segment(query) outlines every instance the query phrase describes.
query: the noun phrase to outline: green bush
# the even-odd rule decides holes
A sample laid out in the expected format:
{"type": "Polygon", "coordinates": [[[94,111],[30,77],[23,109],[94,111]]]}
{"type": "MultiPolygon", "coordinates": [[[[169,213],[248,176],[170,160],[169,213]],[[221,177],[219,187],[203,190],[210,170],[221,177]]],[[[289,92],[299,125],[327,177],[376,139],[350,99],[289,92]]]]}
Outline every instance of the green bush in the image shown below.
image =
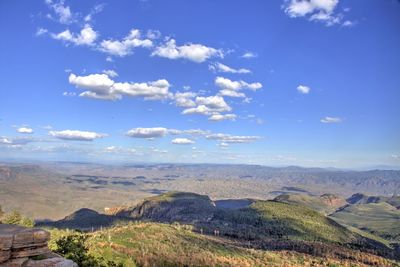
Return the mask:
{"type": "MultiPolygon", "coordinates": [[[[23,217],[20,212],[19,212],[15,210],[5,215],[3,214],[2,223],[7,224],[12,224],[19,225],[27,227],[34,227],[35,223],[33,219],[27,217],[23,217]]],[[[1,216],[1,211],[0,214],[1,216]]]]}
{"type": "Polygon", "coordinates": [[[74,233],[74,234],[63,236],[55,242],[56,246],[54,252],[59,254],[68,259],[72,260],[77,263],[81,267],[121,267],[123,266],[112,261],[106,261],[102,258],[96,258],[89,254],[88,249],[85,243],[88,237],[84,234],[78,233],[74,233]]]}

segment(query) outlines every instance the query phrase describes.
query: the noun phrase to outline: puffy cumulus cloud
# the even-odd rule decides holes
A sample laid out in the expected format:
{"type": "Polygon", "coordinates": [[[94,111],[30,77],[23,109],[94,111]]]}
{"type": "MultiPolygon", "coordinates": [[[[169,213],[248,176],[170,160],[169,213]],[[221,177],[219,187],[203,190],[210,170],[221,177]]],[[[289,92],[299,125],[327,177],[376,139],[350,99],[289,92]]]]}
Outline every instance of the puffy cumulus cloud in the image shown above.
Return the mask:
{"type": "Polygon", "coordinates": [[[209,96],[207,97],[196,97],[196,103],[200,105],[203,105],[211,109],[213,109],[219,112],[231,111],[231,108],[225,101],[223,97],[219,96],[209,96]]]}
{"type": "Polygon", "coordinates": [[[85,76],[78,76],[71,73],[69,76],[69,83],[75,85],[76,87],[89,90],[80,94],[81,97],[86,97],[105,100],[117,100],[122,98],[122,95],[134,97],[143,97],[147,100],[157,100],[161,99],[172,98],[172,93],[169,92],[170,83],[165,79],[161,79],[154,81],[138,83],[130,82],[115,82],[106,74],[92,74],[85,76]]]}
{"type": "Polygon", "coordinates": [[[247,89],[255,91],[262,88],[262,84],[258,82],[250,83],[245,82],[241,80],[239,81],[233,81],[227,78],[221,77],[216,77],[215,81],[215,85],[220,88],[219,94],[222,96],[233,97],[246,97],[246,96],[243,92],[239,92],[240,90],[247,89]]]}
{"type": "Polygon", "coordinates": [[[79,88],[87,89],[92,92],[94,92],[101,95],[106,95],[111,94],[111,88],[114,83],[114,81],[110,79],[108,75],[106,74],[92,74],[85,76],[78,76],[72,73],[69,76],[69,83],[74,85],[79,88]]]}
{"type": "Polygon", "coordinates": [[[342,119],[338,117],[327,117],[329,116],[322,118],[320,121],[320,122],[325,123],[341,123],[342,121],[342,119]]]}
{"type": "Polygon", "coordinates": [[[210,122],[211,121],[219,121],[228,120],[235,121],[237,116],[234,114],[214,114],[209,117],[210,122]]]}
{"type": "Polygon", "coordinates": [[[170,84],[166,79],[161,79],[156,81],[151,82],[139,83],[114,83],[112,89],[114,93],[126,95],[136,97],[145,97],[145,99],[153,100],[169,98],[173,96],[169,91],[170,84]]]}
{"type": "Polygon", "coordinates": [[[168,130],[167,128],[159,127],[155,127],[151,128],[135,128],[130,130],[125,134],[130,137],[141,138],[154,138],[161,137],[165,136],[168,132],[168,130]]]}
{"type": "Polygon", "coordinates": [[[93,30],[93,28],[88,24],[86,24],[82,30],[77,34],[78,33],[73,33],[68,29],[64,31],[57,34],[51,34],[51,36],[55,39],[64,41],[68,43],[72,43],[76,45],[86,45],[90,46],[94,45],[95,42],[98,36],[97,32],[93,30]]]}
{"type": "Polygon", "coordinates": [[[171,143],[174,144],[180,144],[185,145],[192,144],[196,143],[192,140],[187,138],[176,138],[172,140],[171,143]]]}
{"type": "Polygon", "coordinates": [[[61,131],[51,131],[50,130],[49,135],[59,139],[66,140],[88,141],[92,141],[96,139],[101,138],[108,136],[107,134],[98,133],[89,131],[71,130],[63,130],[61,131]]]}
{"type": "Polygon", "coordinates": [[[232,108],[225,102],[224,98],[220,96],[215,96],[201,97],[197,96],[195,100],[197,106],[196,107],[188,108],[182,111],[182,114],[186,115],[188,114],[192,114],[211,115],[223,112],[228,112],[232,110],[232,108]]]}
{"type": "Polygon", "coordinates": [[[343,18],[343,14],[335,12],[336,7],[339,3],[339,0],[287,0],[283,7],[286,14],[293,18],[300,17],[307,17],[311,21],[317,21],[324,22],[327,26],[331,26],[335,24],[341,24],[348,27],[349,21],[342,22],[343,18]]]}
{"type": "Polygon", "coordinates": [[[128,35],[121,40],[112,40],[114,39],[103,40],[100,44],[100,48],[99,46],[100,51],[116,56],[123,57],[129,55],[133,53],[134,48],[139,47],[149,48],[153,46],[153,42],[149,39],[143,38],[142,39],[140,30],[136,29],[132,29],[128,35]]]}
{"type": "Polygon", "coordinates": [[[218,134],[214,134],[206,135],[206,139],[215,140],[219,141],[222,143],[250,143],[258,140],[262,138],[258,136],[239,136],[227,134],[217,133],[218,134]]]}
{"type": "Polygon", "coordinates": [[[209,69],[215,72],[233,73],[240,74],[245,74],[250,73],[252,72],[248,69],[243,68],[235,69],[221,63],[217,62],[209,65],[209,69]]]}
{"type": "Polygon", "coordinates": [[[174,94],[174,97],[175,105],[179,107],[189,108],[191,107],[195,107],[196,105],[195,101],[192,99],[197,96],[197,94],[193,92],[186,92],[180,93],[182,92],[178,92],[174,94]]]}
{"type": "Polygon", "coordinates": [[[186,59],[194,62],[199,63],[203,62],[212,57],[223,57],[223,53],[222,50],[209,47],[199,44],[194,44],[190,43],[179,46],[176,45],[176,41],[174,39],[170,39],[163,44],[156,47],[152,53],[152,56],[157,56],[172,59],[186,59]]]}
{"type": "Polygon", "coordinates": [[[307,86],[303,85],[300,85],[297,87],[297,91],[302,94],[308,94],[311,90],[311,88],[307,86]]]}
{"type": "Polygon", "coordinates": [[[18,133],[28,134],[32,134],[34,132],[32,128],[28,127],[19,127],[17,130],[18,133]]]}
{"type": "Polygon", "coordinates": [[[248,59],[251,58],[255,58],[259,56],[255,53],[251,52],[247,52],[245,53],[240,57],[248,59]]]}
{"type": "Polygon", "coordinates": [[[117,72],[113,70],[103,70],[102,72],[112,78],[117,77],[119,76],[117,72]]]}

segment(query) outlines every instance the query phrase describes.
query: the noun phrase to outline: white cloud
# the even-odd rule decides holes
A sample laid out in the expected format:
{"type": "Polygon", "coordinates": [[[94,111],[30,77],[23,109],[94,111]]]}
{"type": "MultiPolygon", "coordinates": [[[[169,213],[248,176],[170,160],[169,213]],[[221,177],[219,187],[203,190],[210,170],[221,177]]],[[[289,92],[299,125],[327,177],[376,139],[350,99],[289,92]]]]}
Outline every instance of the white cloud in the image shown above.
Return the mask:
{"type": "Polygon", "coordinates": [[[219,91],[219,95],[224,96],[231,97],[235,97],[244,98],[247,96],[244,93],[235,91],[233,90],[225,89],[223,89],[219,91]]]}
{"type": "Polygon", "coordinates": [[[0,145],[13,146],[18,146],[27,144],[36,141],[32,138],[25,138],[27,137],[21,138],[20,137],[14,138],[0,136],[0,145]]]}
{"type": "Polygon", "coordinates": [[[151,82],[137,83],[114,83],[112,90],[116,93],[136,97],[140,96],[150,100],[164,99],[172,96],[169,91],[170,84],[166,79],[161,79],[156,81],[151,82]]]}
{"type": "Polygon", "coordinates": [[[132,148],[127,148],[115,146],[109,146],[104,149],[104,150],[106,153],[119,154],[135,154],[137,152],[136,149],[132,148]]]}
{"type": "Polygon", "coordinates": [[[356,22],[348,20],[347,20],[343,22],[342,26],[347,27],[351,27],[355,25],[356,23],[356,22]]]}
{"type": "Polygon", "coordinates": [[[299,85],[297,88],[298,92],[304,94],[308,94],[310,91],[311,90],[310,87],[303,85],[299,85]]]}
{"type": "Polygon", "coordinates": [[[209,69],[215,72],[233,73],[240,74],[245,74],[250,73],[252,72],[248,69],[243,68],[235,69],[221,63],[217,62],[209,65],[209,69]]]}
{"type": "Polygon", "coordinates": [[[216,133],[218,134],[214,134],[206,135],[206,139],[215,140],[225,143],[248,143],[256,141],[260,139],[262,137],[256,136],[237,136],[228,134],[216,133]]]}
{"type": "Polygon", "coordinates": [[[194,107],[197,105],[193,99],[197,94],[193,92],[186,92],[180,93],[182,92],[177,92],[176,94],[175,92],[174,98],[176,106],[187,108],[194,107]]]}
{"type": "Polygon", "coordinates": [[[155,48],[151,56],[157,56],[172,59],[186,59],[194,62],[199,63],[203,62],[212,57],[223,57],[223,53],[222,50],[209,47],[199,44],[185,44],[181,46],[177,46],[175,39],[170,39],[163,44],[155,48]]]}
{"type": "Polygon", "coordinates": [[[63,0],[61,0],[57,2],[50,0],[46,0],[46,5],[47,3],[49,7],[53,9],[54,13],[57,15],[58,19],[59,22],[63,24],[68,24],[74,21],[74,18],[69,6],[65,6],[63,0]]]}
{"type": "Polygon", "coordinates": [[[228,145],[230,144],[222,142],[217,145],[222,149],[226,149],[230,146],[228,145]]]}
{"type": "Polygon", "coordinates": [[[139,47],[149,48],[153,46],[153,42],[149,39],[142,39],[140,30],[136,29],[132,29],[128,35],[121,40],[113,40],[111,39],[107,40],[103,40],[100,44],[100,50],[106,53],[116,56],[123,57],[129,55],[133,53],[134,48],[139,47]]]}
{"type": "Polygon", "coordinates": [[[327,116],[320,120],[323,123],[341,123],[342,121],[342,119],[338,117],[329,117],[327,116]]]}
{"type": "Polygon", "coordinates": [[[111,93],[111,88],[114,83],[114,81],[110,79],[108,75],[106,74],[92,74],[85,76],[78,76],[72,73],[69,76],[69,83],[74,85],[79,88],[84,88],[101,95],[107,95],[111,93]]]}
{"type": "Polygon", "coordinates": [[[71,33],[69,29],[66,30],[57,34],[53,34],[51,35],[54,39],[61,40],[63,41],[72,43],[76,45],[86,45],[90,46],[95,44],[94,43],[98,36],[97,32],[93,30],[93,29],[90,25],[86,24],[79,34],[73,33],[71,33]]]}
{"type": "Polygon", "coordinates": [[[187,138],[176,138],[172,140],[171,143],[174,144],[185,144],[183,145],[192,144],[196,143],[192,140],[187,138]]]}
{"type": "Polygon", "coordinates": [[[38,36],[40,36],[45,34],[49,31],[47,29],[43,28],[38,28],[35,35],[38,36]]]}
{"type": "Polygon", "coordinates": [[[151,151],[152,152],[154,153],[165,154],[169,152],[166,150],[154,148],[152,148],[151,151]]]}
{"type": "Polygon", "coordinates": [[[221,88],[221,89],[225,89],[234,91],[242,89],[258,90],[258,89],[262,88],[262,84],[258,82],[252,83],[248,83],[241,80],[239,81],[233,81],[227,78],[219,77],[218,76],[215,80],[215,85],[221,88]]]}
{"type": "Polygon", "coordinates": [[[241,80],[239,81],[233,81],[227,78],[220,77],[216,77],[215,81],[215,85],[220,88],[219,94],[223,96],[234,97],[245,97],[247,96],[243,93],[238,91],[245,89],[247,89],[255,91],[261,88],[262,88],[262,84],[258,82],[252,83],[248,83],[241,80]]]}
{"type": "Polygon", "coordinates": [[[93,17],[93,15],[94,15],[100,12],[104,9],[105,4],[97,4],[99,5],[95,5],[91,10],[89,14],[84,17],[84,21],[87,22],[88,22],[92,21],[93,17]]]}
{"type": "Polygon", "coordinates": [[[225,102],[224,98],[220,96],[215,96],[201,97],[197,96],[195,100],[197,106],[183,110],[182,114],[186,115],[189,114],[196,114],[207,115],[207,116],[221,113],[222,112],[227,112],[232,110],[232,108],[225,102]]]}
{"type": "Polygon", "coordinates": [[[161,32],[157,30],[148,30],[146,34],[146,37],[149,39],[157,39],[161,37],[161,32]]]}
{"type": "Polygon", "coordinates": [[[49,135],[63,140],[69,140],[88,141],[92,141],[98,138],[102,138],[108,136],[107,134],[98,133],[94,132],[87,131],[73,130],[63,130],[61,131],[51,131],[50,130],[49,135]]]}
{"type": "Polygon", "coordinates": [[[249,59],[250,58],[254,58],[258,57],[258,55],[252,52],[247,52],[245,53],[240,57],[245,58],[249,59]]]}
{"type": "Polygon", "coordinates": [[[168,129],[161,127],[155,127],[151,128],[135,128],[130,130],[125,134],[128,136],[138,138],[152,138],[161,137],[165,136],[168,132],[168,129]]]}
{"type": "Polygon", "coordinates": [[[76,93],[74,92],[69,92],[65,91],[65,93],[64,91],[62,95],[65,96],[67,96],[71,97],[76,96],[76,93]]]}
{"type": "Polygon", "coordinates": [[[235,121],[237,116],[234,114],[214,114],[209,117],[209,120],[214,121],[219,121],[228,120],[235,121]]]}
{"type": "Polygon", "coordinates": [[[19,133],[28,134],[32,134],[34,132],[32,128],[28,127],[21,127],[17,129],[18,134],[19,133]]]}
{"type": "Polygon", "coordinates": [[[196,103],[199,105],[203,105],[207,107],[216,111],[221,112],[230,111],[231,109],[231,107],[225,102],[224,98],[220,96],[219,96],[198,97],[200,96],[196,97],[196,103]]]}
{"type": "Polygon", "coordinates": [[[287,0],[284,6],[285,13],[287,13],[290,17],[294,18],[299,17],[304,17],[308,16],[309,21],[319,21],[324,22],[327,26],[331,26],[335,24],[341,23],[343,18],[343,14],[339,13],[335,13],[335,9],[339,3],[339,0],[287,0]]]}
{"type": "Polygon", "coordinates": [[[169,98],[173,96],[169,91],[170,84],[167,80],[163,79],[147,82],[137,83],[129,82],[115,82],[106,74],[92,74],[85,76],[78,76],[74,74],[70,74],[69,78],[69,82],[79,88],[87,89],[89,90],[80,94],[81,97],[86,97],[107,100],[116,100],[121,99],[123,95],[135,97],[143,97],[147,100],[156,100],[169,98]]]}
{"type": "Polygon", "coordinates": [[[101,94],[91,91],[85,91],[78,95],[81,97],[96,99],[101,100],[107,100],[114,101],[122,99],[122,96],[117,94],[101,94]]]}
{"type": "Polygon", "coordinates": [[[119,76],[117,72],[113,70],[103,70],[102,72],[112,78],[117,77],[119,76]]]}

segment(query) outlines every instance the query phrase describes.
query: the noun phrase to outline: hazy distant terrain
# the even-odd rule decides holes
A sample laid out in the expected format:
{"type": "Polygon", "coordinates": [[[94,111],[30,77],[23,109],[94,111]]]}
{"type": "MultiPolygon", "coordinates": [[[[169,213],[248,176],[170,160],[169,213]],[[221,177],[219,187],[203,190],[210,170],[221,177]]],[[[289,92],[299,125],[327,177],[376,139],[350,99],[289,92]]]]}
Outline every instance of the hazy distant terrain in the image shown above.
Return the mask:
{"type": "Polygon", "coordinates": [[[240,198],[263,199],[271,199],[283,193],[298,193],[317,196],[327,193],[332,193],[346,198],[356,193],[364,193],[370,195],[390,196],[398,191],[400,187],[400,171],[381,170],[363,171],[346,171],[296,167],[276,168],[254,165],[180,165],[170,164],[140,165],[109,165],[78,163],[54,162],[29,164],[5,163],[0,164],[0,203],[5,210],[17,209],[31,217],[40,218],[59,219],[80,208],[89,208],[99,211],[103,211],[105,207],[110,207],[133,204],[147,196],[156,195],[169,191],[184,191],[208,195],[213,199],[236,199],[240,198]]]}

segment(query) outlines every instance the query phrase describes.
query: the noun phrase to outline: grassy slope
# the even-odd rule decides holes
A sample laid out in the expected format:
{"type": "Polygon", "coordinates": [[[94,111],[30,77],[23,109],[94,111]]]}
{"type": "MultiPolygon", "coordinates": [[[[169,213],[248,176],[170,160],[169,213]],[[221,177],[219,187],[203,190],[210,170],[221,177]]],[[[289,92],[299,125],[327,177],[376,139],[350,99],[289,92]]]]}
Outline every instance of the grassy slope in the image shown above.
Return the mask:
{"type": "Polygon", "coordinates": [[[400,242],[400,229],[399,225],[400,217],[400,210],[398,210],[392,206],[386,203],[369,203],[371,204],[354,205],[348,206],[330,216],[341,223],[355,227],[369,232],[384,238],[390,241],[395,241],[400,242]]]}
{"type": "Polygon", "coordinates": [[[330,243],[351,243],[356,239],[356,235],[332,220],[319,213],[304,206],[295,204],[290,204],[272,201],[257,201],[248,208],[234,211],[222,212],[216,214],[216,218],[221,221],[221,231],[229,231],[233,233],[236,229],[243,229],[243,231],[238,231],[239,238],[269,239],[282,238],[291,240],[312,241],[318,241],[330,243]],[[225,222],[236,222],[231,228],[227,227],[225,222]]]}
{"type": "Polygon", "coordinates": [[[303,205],[324,214],[329,214],[335,211],[337,207],[333,207],[325,203],[320,197],[316,196],[312,196],[304,194],[284,194],[286,195],[281,195],[275,198],[276,201],[287,203],[298,204],[303,205]]]}
{"type": "Polygon", "coordinates": [[[278,225],[282,224],[286,227],[292,229],[291,238],[295,239],[308,240],[312,241],[317,240],[328,242],[341,243],[349,242],[353,237],[352,233],[348,231],[328,218],[322,215],[317,212],[307,208],[303,208],[299,205],[289,205],[284,203],[259,201],[255,203],[252,207],[262,213],[263,218],[269,221],[276,221],[278,225]]]}
{"type": "MultiPolygon", "coordinates": [[[[127,266],[333,266],[366,266],[354,260],[344,260],[329,258],[320,258],[294,252],[282,251],[266,251],[243,248],[229,240],[199,234],[191,231],[190,226],[175,224],[171,225],[155,223],[133,223],[108,229],[89,234],[88,244],[91,255],[102,257],[127,266]]],[[[381,266],[397,266],[379,257],[369,255],[371,262],[381,266]]],[[[54,249],[54,241],[62,235],[71,234],[71,232],[53,230],[51,246],[54,249]]]]}

